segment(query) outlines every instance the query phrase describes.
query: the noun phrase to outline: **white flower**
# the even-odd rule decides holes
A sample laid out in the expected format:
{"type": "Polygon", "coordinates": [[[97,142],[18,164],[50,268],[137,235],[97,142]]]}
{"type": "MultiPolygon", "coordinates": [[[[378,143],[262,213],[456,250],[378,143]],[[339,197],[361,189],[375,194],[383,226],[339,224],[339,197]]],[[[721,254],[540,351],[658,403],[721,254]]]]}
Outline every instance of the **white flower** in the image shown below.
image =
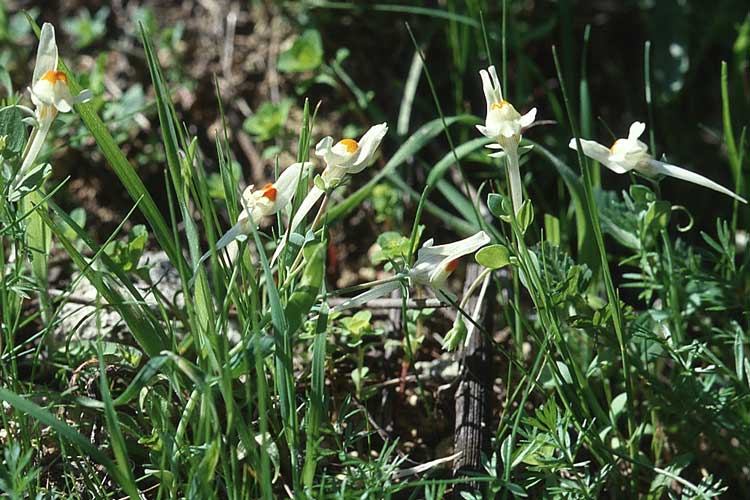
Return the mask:
{"type": "MultiPolygon", "coordinates": [[[[445,287],[447,278],[457,267],[461,257],[475,252],[490,242],[490,238],[483,230],[474,235],[453,243],[435,246],[432,239],[428,240],[418,252],[417,259],[408,276],[413,283],[431,287],[441,300],[451,299],[452,295],[445,287]]],[[[368,302],[392,293],[401,286],[394,276],[393,280],[380,284],[348,300],[333,309],[337,311],[362,305],[368,302]]]]}
{"type": "MultiPolygon", "coordinates": [[[[65,73],[57,70],[58,60],[58,51],[55,39],[54,27],[48,23],[44,23],[41,29],[38,49],[30,91],[31,99],[35,106],[35,115],[37,120],[36,129],[32,136],[31,142],[27,145],[21,166],[17,174],[11,192],[23,184],[25,179],[37,170],[33,168],[54,120],[58,112],[68,112],[72,110],[72,105],[90,99],[90,91],[85,90],[75,97],[71,94],[65,73]]],[[[10,198],[16,198],[20,193],[16,192],[10,198]]]]}
{"type": "Polygon", "coordinates": [[[323,180],[330,185],[339,182],[345,175],[358,173],[373,163],[377,149],[388,129],[386,122],[373,126],[357,141],[353,139],[343,139],[334,144],[332,136],[328,136],[322,139],[316,146],[315,154],[324,159],[326,166],[322,174],[323,180]]]}
{"type": "MultiPolygon", "coordinates": [[[[522,184],[519,167],[518,147],[523,131],[533,123],[537,112],[535,107],[524,115],[520,114],[511,103],[503,99],[500,82],[494,66],[490,66],[487,70],[481,70],[480,75],[486,102],[486,115],[485,126],[477,125],[477,129],[484,135],[497,142],[487,145],[491,149],[502,149],[507,158],[510,187],[510,192],[515,214],[520,210],[523,200],[522,184]]],[[[497,152],[489,155],[496,158],[504,153],[497,152]]]]}
{"type": "Polygon", "coordinates": [[[490,66],[487,70],[481,70],[480,75],[486,102],[486,118],[484,126],[478,124],[477,128],[483,135],[498,142],[487,146],[492,149],[502,149],[509,153],[515,149],[520,141],[523,130],[528,127],[534,122],[537,111],[535,107],[524,115],[520,114],[511,103],[503,99],[500,82],[494,66],[490,66]]]}
{"type": "MultiPolygon", "coordinates": [[[[388,129],[387,122],[372,126],[358,141],[351,139],[343,139],[334,144],[332,136],[328,136],[319,141],[316,147],[315,154],[326,162],[326,166],[321,176],[327,189],[335,188],[346,175],[357,174],[373,163],[378,148],[388,129]]],[[[284,249],[289,234],[295,231],[326,191],[314,185],[303,200],[288,227],[287,232],[280,241],[270,261],[274,263],[284,249]]]]}
{"type": "Polygon", "coordinates": [[[449,244],[433,246],[433,239],[428,240],[418,252],[416,262],[409,275],[415,283],[426,285],[436,290],[443,290],[447,279],[456,268],[461,257],[475,252],[490,242],[490,238],[483,230],[472,236],[449,244]]]}
{"type": "MultiPolygon", "coordinates": [[[[744,203],[748,202],[721,185],[703,176],[680,167],[656,160],[649,154],[647,145],[638,139],[645,130],[645,124],[641,122],[634,122],[630,127],[628,137],[617,139],[610,148],[593,141],[580,139],[582,151],[585,155],[599,162],[614,172],[621,174],[634,170],[648,176],[664,175],[694,183],[732,197],[744,203]]],[[[574,138],[569,143],[569,148],[577,150],[576,142],[574,138]]]]}
{"type": "MultiPolygon", "coordinates": [[[[259,224],[263,217],[275,214],[290,204],[294,196],[302,169],[312,164],[308,163],[294,163],[282,172],[276,182],[267,184],[258,190],[251,186],[247,187],[242,194],[240,201],[243,209],[238,218],[237,223],[228,230],[217,242],[215,246],[216,251],[223,249],[236,240],[239,236],[248,234],[259,224]]],[[[200,258],[198,266],[210,256],[209,251],[200,258]]]]}
{"type": "Polygon", "coordinates": [[[30,90],[31,98],[37,109],[37,115],[40,120],[53,118],[57,111],[62,112],[70,112],[74,104],[88,100],[91,94],[87,89],[74,97],[70,91],[65,73],[57,70],[58,62],[58,49],[56,44],[54,27],[48,23],[44,23],[41,29],[38,51],[30,90]]]}
{"type": "Polygon", "coordinates": [[[238,218],[238,223],[243,222],[247,224],[250,219],[257,226],[263,217],[275,214],[287,206],[293,199],[302,169],[312,164],[308,162],[304,164],[300,163],[294,163],[281,173],[275,183],[269,183],[258,189],[254,189],[252,185],[247,187],[242,194],[241,201],[243,209],[238,218]]]}

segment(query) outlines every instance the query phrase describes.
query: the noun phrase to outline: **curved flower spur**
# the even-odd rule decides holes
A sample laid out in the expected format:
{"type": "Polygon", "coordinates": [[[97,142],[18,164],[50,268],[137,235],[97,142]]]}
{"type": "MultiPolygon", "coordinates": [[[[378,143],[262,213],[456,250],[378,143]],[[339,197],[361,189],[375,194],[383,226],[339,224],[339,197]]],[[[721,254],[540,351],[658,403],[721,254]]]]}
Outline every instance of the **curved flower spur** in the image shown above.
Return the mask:
{"type": "Polygon", "coordinates": [[[281,239],[271,260],[272,264],[278,258],[282,251],[290,234],[299,226],[321,197],[321,196],[337,187],[347,175],[352,175],[360,172],[373,163],[379,146],[388,130],[386,122],[373,126],[357,141],[353,139],[342,139],[334,144],[332,136],[328,136],[319,141],[314,153],[325,161],[326,166],[321,175],[324,186],[320,187],[315,184],[301,203],[290,224],[285,235],[281,239]]]}
{"type": "Polygon", "coordinates": [[[21,185],[30,172],[43,145],[52,124],[58,112],[66,113],[72,111],[73,105],[87,101],[91,98],[90,90],[82,90],[77,96],[73,96],[68,86],[68,81],[65,73],[57,70],[59,60],[54,27],[51,23],[44,23],[40,32],[39,44],[32,79],[32,84],[29,91],[35,109],[34,113],[37,123],[26,151],[14,185],[14,189],[21,185]]]}
{"type": "MultiPolygon", "coordinates": [[[[419,284],[428,287],[434,291],[437,297],[448,302],[455,301],[455,296],[447,288],[446,283],[447,279],[456,269],[461,258],[476,252],[490,242],[490,238],[484,231],[480,231],[474,235],[452,243],[434,246],[433,239],[426,241],[418,251],[416,261],[407,274],[411,284],[419,284]]],[[[392,280],[378,285],[346,301],[333,309],[337,311],[360,306],[372,300],[388,295],[400,287],[399,279],[404,276],[394,276],[392,280]]]]}
{"type": "MultiPolygon", "coordinates": [[[[477,125],[477,129],[484,135],[497,142],[487,145],[491,149],[501,149],[507,157],[510,183],[510,192],[514,210],[517,214],[523,202],[523,194],[519,166],[518,146],[522,136],[523,131],[533,123],[536,117],[537,109],[533,108],[522,116],[512,104],[503,98],[500,82],[494,66],[490,66],[487,70],[479,70],[486,102],[486,115],[485,126],[477,125]]],[[[499,152],[489,155],[497,158],[503,154],[499,152]]]]}
{"type": "MultiPolygon", "coordinates": [[[[638,139],[645,130],[645,124],[641,122],[634,122],[630,127],[628,137],[617,139],[610,148],[591,140],[580,139],[582,152],[587,156],[599,162],[614,172],[621,174],[634,170],[647,176],[654,176],[663,175],[687,181],[713,190],[732,197],[743,203],[747,203],[746,200],[725,187],[701,175],[677,166],[654,159],[648,152],[648,146],[638,139]]],[[[577,149],[575,137],[569,141],[569,146],[573,151],[577,149]]]]}
{"type": "MultiPolygon", "coordinates": [[[[274,183],[269,183],[258,189],[252,185],[247,187],[243,192],[240,201],[242,206],[242,210],[235,225],[230,228],[216,243],[214,250],[218,251],[226,247],[240,236],[250,234],[252,228],[257,226],[264,217],[275,214],[290,204],[296,192],[297,184],[300,178],[302,169],[312,165],[309,161],[305,163],[294,163],[285,169],[274,183]]],[[[196,267],[200,266],[211,254],[210,250],[199,259],[196,267]]]]}

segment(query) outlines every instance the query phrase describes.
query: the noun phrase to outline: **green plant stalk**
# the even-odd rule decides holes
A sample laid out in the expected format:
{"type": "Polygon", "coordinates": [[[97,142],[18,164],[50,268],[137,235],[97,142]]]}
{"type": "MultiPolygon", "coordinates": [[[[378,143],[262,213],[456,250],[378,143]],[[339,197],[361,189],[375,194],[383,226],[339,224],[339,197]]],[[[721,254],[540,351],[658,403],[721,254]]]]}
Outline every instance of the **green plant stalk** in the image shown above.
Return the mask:
{"type": "Polygon", "coordinates": [[[501,48],[502,52],[502,70],[503,88],[507,94],[508,90],[507,75],[507,59],[508,61],[507,52],[507,0],[502,0],[502,29],[501,34],[502,44],[501,48]]]}
{"type": "Polygon", "coordinates": [[[481,8],[479,8],[479,13],[481,30],[482,34],[482,39],[485,51],[485,55],[487,59],[488,65],[492,65],[492,58],[488,38],[484,17],[484,14],[481,8]]]}
{"type": "Polygon", "coordinates": [[[651,43],[648,39],[644,44],[644,78],[645,98],[647,106],[647,111],[649,123],[649,134],[650,148],[653,155],[656,156],[655,130],[652,95],[651,74],[651,43]]]}
{"type": "MultiPolygon", "coordinates": [[[[48,259],[51,248],[51,234],[41,217],[35,211],[29,215],[27,230],[28,247],[31,252],[31,260],[32,270],[38,289],[37,295],[39,300],[42,320],[45,325],[49,325],[52,313],[52,308],[48,290],[49,286],[48,279],[48,259]]],[[[25,210],[31,210],[37,206],[39,210],[46,210],[46,204],[41,193],[35,191],[26,195],[22,201],[25,210]]]]}
{"type": "MultiPolygon", "coordinates": [[[[624,320],[617,293],[611,275],[599,219],[598,210],[594,199],[592,175],[583,157],[579,136],[567,94],[555,46],[553,46],[552,51],[560,85],[571,128],[576,141],[578,161],[584,180],[584,191],[587,211],[590,219],[601,262],[601,270],[604,281],[620,352],[628,406],[627,415],[628,437],[627,436],[629,455],[634,460],[637,456],[637,444],[635,440],[635,414],[633,385],[629,368],[629,359],[625,341],[624,320]]],[[[635,486],[635,475],[633,475],[633,486],[635,486]]]]}
{"type": "Polygon", "coordinates": [[[305,461],[303,469],[303,484],[308,492],[312,491],[317,464],[318,438],[320,431],[321,421],[324,415],[326,347],[327,343],[327,328],[328,316],[326,310],[322,310],[317,322],[316,332],[313,347],[312,375],[311,392],[309,398],[309,413],[306,418],[306,444],[305,461]]]}
{"type": "MultiPolygon", "coordinates": [[[[591,28],[590,24],[587,24],[584,30],[583,43],[583,47],[581,57],[581,78],[579,88],[579,95],[580,103],[579,103],[581,122],[581,131],[584,137],[591,137],[592,133],[591,101],[588,80],[587,62],[588,58],[588,51],[591,28]]],[[[592,177],[595,187],[600,187],[601,181],[600,165],[595,161],[592,170],[592,177]]]]}
{"type": "MultiPolygon", "coordinates": [[[[412,41],[414,47],[418,52],[423,64],[423,70],[427,79],[433,98],[437,110],[442,124],[444,133],[447,139],[453,155],[455,163],[461,177],[466,195],[471,197],[471,192],[468,181],[461,165],[452,137],[448,128],[448,125],[444,114],[428,67],[427,68],[426,59],[418,44],[409,24],[405,22],[405,25],[412,41]]],[[[481,228],[482,221],[482,217],[476,208],[473,203],[472,205],[477,223],[481,228]]]]}
{"type": "Polygon", "coordinates": [[[590,268],[594,277],[599,274],[600,261],[593,237],[593,230],[590,219],[586,214],[585,205],[585,197],[583,185],[579,176],[575,174],[573,170],[561,161],[542,145],[532,141],[528,141],[534,146],[532,153],[540,154],[550,161],[562,179],[573,201],[576,225],[578,258],[590,268]]]}
{"type": "Polygon", "coordinates": [[[511,147],[511,151],[506,152],[508,178],[514,214],[518,214],[519,211],[523,203],[523,189],[520,172],[519,163],[519,157],[517,149],[514,151],[511,147]]]}
{"type": "Polygon", "coordinates": [[[406,361],[414,374],[415,380],[419,389],[418,394],[427,414],[428,418],[432,418],[433,412],[425,396],[426,392],[418,373],[412,362],[414,358],[414,353],[412,347],[411,337],[408,326],[409,322],[407,311],[408,310],[407,303],[409,296],[409,289],[403,281],[401,283],[401,293],[402,305],[401,310],[402,322],[405,340],[404,344],[404,348],[406,355],[406,361]]]}
{"type": "Polygon", "coordinates": [[[682,343],[685,337],[682,327],[682,318],[679,292],[676,281],[673,266],[672,245],[666,230],[661,230],[660,233],[662,238],[664,250],[664,255],[666,263],[665,269],[669,286],[667,292],[666,301],[671,313],[673,334],[675,341],[678,345],[682,343]]]}
{"type": "MultiPolygon", "coordinates": [[[[289,271],[280,289],[287,289],[291,284],[292,280],[302,268],[304,254],[303,253],[303,248],[300,248],[293,263],[289,268],[289,271]]],[[[319,207],[319,209],[310,227],[310,231],[315,231],[322,220],[327,208],[330,197],[328,193],[325,193],[322,201],[319,207]]],[[[279,265],[278,269],[281,273],[283,266],[279,265]]]]}
{"type": "MultiPolygon", "coordinates": [[[[575,361],[561,333],[559,322],[554,307],[545,293],[543,284],[536,270],[534,262],[524,241],[523,236],[516,222],[515,216],[511,216],[511,226],[516,238],[516,250],[522,270],[531,282],[531,286],[527,288],[532,300],[538,311],[541,324],[551,330],[551,334],[554,344],[570,369],[572,367],[575,396],[571,397],[560,383],[556,383],[555,387],[565,407],[569,409],[573,415],[579,415],[575,420],[575,424],[578,430],[586,436],[587,441],[600,447],[609,455],[609,449],[602,444],[598,434],[591,436],[586,431],[584,425],[593,418],[603,422],[608,420],[598,401],[592,392],[586,378],[575,361]],[[582,405],[583,400],[589,403],[591,411],[582,405]]],[[[555,376],[556,380],[560,381],[564,379],[556,362],[553,360],[549,365],[555,376]]],[[[596,449],[592,447],[591,451],[601,463],[605,463],[596,449]]],[[[543,339],[539,345],[545,344],[543,339]]],[[[515,313],[520,316],[520,310],[515,313]]]]}
{"type": "Polygon", "coordinates": [[[115,464],[120,471],[123,478],[127,480],[129,484],[125,491],[137,491],[137,485],[131,469],[129,456],[127,450],[126,444],[109,389],[109,383],[106,374],[106,368],[102,352],[101,337],[97,341],[97,353],[99,360],[100,384],[100,389],[105,409],[105,420],[111,447],[116,460],[115,464]]]}
{"type": "MultiPolygon", "coordinates": [[[[93,270],[92,265],[97,259],[101,259],[107,267],[119,278],[121,282],[133,296],[138,304],[145,303],[140,293],[132,284],[120,266],[114,263],[104,252],[104,246],[97,246],[80,227],[62,210],[50,203],[52,209],[58,217],[77,233],[80,238],[94,251],[94,258],[88,261],[83,256],[65,236],[65,232],[62,227],[49,216],[44,209],[37,209],[39,214],[44,222],[63,246],[75,264],[104,298],[117,309],[137,342],[149,356],[156,356],[169,345],[167,340],[162,331],[156,326],[157,322],[152,316],[148,308],[143,309],[136,307],[125,300],[118,291],[107,284],[100,273],[93,270]]],[[[125,223],[126,217],[120,226],[125,223]]]]}
{"type": "Polygon", "coordinates": [[[275,360],[276,384],[282,416],[284,423],[284,434],[289,447],[292,473],[293,487],[296,491],[299,487],[299,469],[298,464],[299,442],[299,426],[295,402],[296,398],[292,359],[292,339],[277,290],[273,280],[273,275],[258,232],[251,224],[252,233],[260,259],[266,283],[266,291],[269,297],[269,303],[271,310],[272,324],[275,331],[277,349],[274,353],[275,360]]]}
{"type": "MultiPolygon", "coordinates": [[[[259,284],[252,274],[249,278],[250,288],[250,315],[253,334],[251,341],[255,342],[252,359],[254,366],[257,391],[257,409],[259,416],[259,427],[261,439],[260,448],[260,468],[261,472],[260,489],[262,497],[266,500],[270,500],[273,495],[273,489],[270,472],[270,458],[267,449],[267,441],[270,427],[268,410],[272,405],[269,397],[264,363],[259,342],[262,330],[259,319],[262,311],[261,304],[261,296],[259,284]]],[[[248,401],[253,400],[248,397],[248,401]]],[[[245,348],[244,352],[249,351],[245,348]]]]}
{"type": "MultiPolygon", "coordinates": [[[[722,110],[723,134],[725,144],[726,144],[730,167],[735,184],[735,193],[741,196],[742,190],[742,176],[741,153],[737,147],[733,130],[729,98],[728,81],[728,69],[726,61],[722,61],[721,66],[721,88],[722,110]]],[[[737,214],[739,207],[739,202],[735,199],[733,202],[732,225],[732,231],[736,234],[737,224],[737,214]]]]}
{"type": "Polygon", "coordinates": [[[97,463],[101,464],[132,500],[138,500],[140,496],[138,491],[130,480],[122,473],[120,468],[113,462],[100,450],[96,447],[84,436],[64,422],[54,417],[49,411],[26,399],[1,387],[0,390],[0,400],[5,401],[22,413],[28,415],[35,420],[49,427],[62,438],[72,443],[97,463]]]}

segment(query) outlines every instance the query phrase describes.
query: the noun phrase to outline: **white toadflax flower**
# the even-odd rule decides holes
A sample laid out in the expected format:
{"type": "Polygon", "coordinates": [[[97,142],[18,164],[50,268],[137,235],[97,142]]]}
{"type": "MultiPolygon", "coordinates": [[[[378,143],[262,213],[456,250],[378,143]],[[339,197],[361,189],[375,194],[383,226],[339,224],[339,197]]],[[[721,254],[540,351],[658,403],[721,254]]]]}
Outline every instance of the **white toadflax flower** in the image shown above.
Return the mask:
{"type": "MultiPolygon", "coordinates": [[[[628,137],[617,139],[610,148],[591,140],[580,139],[582,152],[587,156],[599,162],[616,173],[622,174],[633,170],[648,176],[664,175],[694,183],[732,197],[744,203],[748,202],[723,186],[697,173],[655,159],[649,154],[647,145],[638,139],[645,130],[645,124],[641,122],[634,122],[630,127],[628,137]]],[[[568,143],[571,149],[577,150],[575,137],[568,143]]]]}
{"type": "MultiPolygon", "coordinates": [[[[324,160],[326,165],[321,175],[327,189],[332,189],[338,185],[346,175],[359,173],[373,163],[379,146],[388,130],[386,122],[373,126],[357,141],[353,139],[342,139],[334,144],[332,136],[328,136],[319,141],[315,150],[316,155],[324,160]]],[[[317,186],[313,186],[303,200],[288,227],[287,234],[281,240],[272,258],[272,263],[278,258],[282,251],[288,236],[299,226],[325,192],[324,190],[317,186]]]]}
{"type": "Polygon", "coordinates": [[[321,177],[328,184],[334,184],[340,182],[346,174],[357,174],[373,163],[378,148],[388,129],[386,122],[373,126],[357,141],[353,139],[343,139],[334,144],[332,136],[328,136],[322,139],[316,146],[315,154],[327,163],[321,177]]]}
{"type": "MultiPolygon", "coordinates": [[[[241,235],[247,235],[258,225],[263,218],[277,213],[289,205],[294,197],[302,169],[313,164],[309,163],[295,163],[291,165],[280,174],[276,182],[267,184],[257,190],[252,185],[247,187],[242,194],[241,199],[242,210],[235,225],[226,232],[217,242],[215,246],[216,251],[221,250],[237,239],[241,235]]],[[[211,255],[209,251],[199,259],[199,265],[211,255]]]]}
{"type": "Polygon", "coordinates": [[[425,242],[418,252],[416,262],[410,272],[410,276],[415,283],[421,284],[429,287],[436,291],[444,290],[446,280],[456,268],[461,257],[474,253],[490,242],[489,236],[483,231],[479,231],[475,235],[452,243],[434,246],[432,238],[425,242]]]}
{"type": "Polygon", "coordinates": [[[84,90],[79,95],[74,97],[71,93],[65,73],[57,70],[58,62],[58,49],[56,43],[54,27],[49,23],[44,23],[41,29],[37,56],[30,91],[32,101],[37,109],[37,117],[42,120],[50,113],[52,120],[57,111],[65,113],[71,111],[74,104],[90,99],[90,91],[84,90]]]}
{"type": "MultiPolygon", "coordinates": [[[[485,125],[477,125],[477,129],[484,135],[497,142],[486,146],[491,149],[501,149],[507,155],[510,184],[510,192],[516,214],[522,205],[522,189],[519,165],[518,147],[524,130],[534,122],[537,111],[535,107],[522,116],[512,104],[503,98],[500,82],[494,66],[490,66],[487,70],[481,70],[480,75],[486,102],[486,114],[485,125]]],[[[500,155],[499,151],[489,156],[496,157],[500,155]]]]}
{"type": "Polygon", "coordinates": [[[243,208],[237,222],[247,225],[251,222],[257,226],[262,218],[276,213],[289,205],[295,195],[297,184],[300,178],[302,169],[313,164],[308,163],[294,163],[282,172],[274,183],[269,183],[258,189],[251,185],[246,188],[242,194],[240,202],[243,208]]]}
{"type": "Polygon", "coordinates": [[[57,70],[58,62],[58,49],[56,43],[54,26],[48,23],[44,23],[41,29],[38,50],[32,80],[32,84],[29,90],[32,101],[35,105],[36,129],[30,143],[27,147],[17,178],[16,186],[23,182],[24,178],[33,165],[43,145],[51,126],[58,112],[70,112],[74,104],[84,102],[91,98],[91,93],[88,89],[73,97],[69,88],[66,73],[57,70]]]}
{"type": "MultiPolygon", "coordinates": [[[[418,252],[415,264],[408,272],[408,276],[412,285],[417,284],[429,287],[435,292],[436,296],[442,300],[454,298],[453,294],[446,288],[446,280],[458,266],[460,259],[465,256],[474,253],[490,242],[490,238],[483,230],[472,236],[449,244],[434,246],[432,239],[428,240],[418,252]]],[[[370,301],[390,294],[400,288],[399,277],[382,280],[375,286],[369,290],[354,297],[333,309],[337,311],[354,307],[358,307],[370,301]]]]}

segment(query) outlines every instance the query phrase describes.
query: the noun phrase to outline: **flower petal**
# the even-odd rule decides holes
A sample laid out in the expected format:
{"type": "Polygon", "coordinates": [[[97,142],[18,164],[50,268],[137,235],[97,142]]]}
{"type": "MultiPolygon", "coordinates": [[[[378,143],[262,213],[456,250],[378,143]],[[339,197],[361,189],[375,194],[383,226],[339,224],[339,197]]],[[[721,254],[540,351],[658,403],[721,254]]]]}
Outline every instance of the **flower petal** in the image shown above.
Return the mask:
{"type": "Polygon", "coordinates": [[[295,163],[286,168],[279,176],[275,183],[273,184],[277,191],[276,192],[275,206],[271,214],[283,209],[291,202],[296,192],[298,182],[300,179],[302,169],[312,165],[311,161],[304,163],[295,163]]]}
{"type": "Polygon", "coordinates": [[[324,193],[325,192],[316,186],[313,186],[301,203],[290,224],[288,230],[293,231],[296,229],[305,218],[313,207],[324,193]]]}
{"type": "Polygon", "coordinates": [[[46,80],[38,80],[32,85],[31,90],[32,102],[38,107],[44,104],[49,105],[53,105],[55,102],[55,92],[54,85],[50,82],[46,80]]]}
{"type": "Polygon", "coordinates": [[[41,29],[37,54],[32,80],[32,86],[41,79],[42,76],[49,71],[57,69],[58,61],[58,51],[56,43],[54,26],[49,23],[44,23],[41,29]]]}
{"type": "Polygon", "coordinates": [[[489,237],[484,231],[480,231],[473,236],[448,244],[433,246],[433,239],[428,240],[419,250],[416,263],[411,270],[410,274],[416,282],[440,288],[450,272],[446,268],[450,262],[476,251],[490,241],[489,237]]]}
{"type": "Polygon", "coordinates": [[[630,127],[628,136],[628,140],[635,141],[642,135],[645,130],[645,123],[636,121],[630,127]]]}
{"type": "Polygon", "coordinates": [[[490,76],[486,69],[481,69],[483,70],[479,70],[479,76],[482,80],[482,89],[484,92],[484,99],[487,103],[487,113],[489,113],[492,108],[492,105],[495,101],[495,90],[492,86],[492,81],[490,80],[490,76]]]}
{"type": "Polygon", "coordinates": [[[87,89],[83,89],[78,95],[74,97],[73,103],[76,104],[87,102],[93,98],[93,94],[91,90],[87,89]]]}
{"type": "Polygon", "coordinates": [[[65,113],[72,111],[72,105],[75,100],[72,95],[66,82],[57,80],[54,85],[54,104],[58,111],[65,113]]]}
{"type": "Polygon", "coordinates": [[[315,152],[316,156],[323,157],[330,152],[333,145],[333,138],[330,136],[326,136],[318,142],[315,148],[315,152]]]}
{"type": "Polygon", "coordinates": [[[491,77],[495,93],[496,101],[494,102],[499,102],[503,101],[501,84],[497,74],[496,69],[492,64],[488,69],[489,73],[491,77]]]}
{"type": "Polygon", "coordinates": [[[353,164],[349,169],[349,174],[354,174],[358,173],[371,164],[374,159],[375,153],[388,129],[386,122],[372,126],[362,137],[359,142],[359,149],[353,164]]]}
{"type": "MultiPolygon", "coordinates": [[[[614,172],[621,174],[625,173],[633,168],[623,164],[612,160],[610,156],[610,149],[594,141],[591,141],[582,139],[580,140],[582,151],[586,156],[599,162],[614,172]]],[[[576,142],[574,138],[572,138],[569,144],[570,149],[577,150],[576,142]]]]}
{"type": "Polygon", "coordinates": [[[494,125],[486,126],[480,125],[476,125],[477,130],[478,130],[486,137],[490,139],[497,140],[501,133],[501,127],[494,125]]]}
{"type": "Polygon", "coordinates": [[[537,112],[537,108],[533,108],[525,114],[520,118],[519,123],[522,128],[525,128],[531,125],[535,120],[537,112]]]}

